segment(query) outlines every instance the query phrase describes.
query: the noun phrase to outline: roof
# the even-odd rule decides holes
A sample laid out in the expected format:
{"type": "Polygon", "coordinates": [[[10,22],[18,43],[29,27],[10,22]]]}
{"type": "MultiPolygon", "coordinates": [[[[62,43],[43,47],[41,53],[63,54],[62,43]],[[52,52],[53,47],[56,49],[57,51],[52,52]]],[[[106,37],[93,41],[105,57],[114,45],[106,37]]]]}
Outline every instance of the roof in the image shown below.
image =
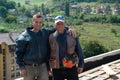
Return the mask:
{"type": "Polygon", "coordinates": [[[15,40],[19,34],[20,33],[0,33],[0,44],[3,42],[7,43],[8,45],[16,43],[15,42],[15,40]]]}
{"type": "Polygon", "coordinates": [[[79,75],[79,79],[82,80],[120,80],[120,59],[117,60],[112,62],[111,62],[107,64],[103,64],[109,66],[116,74],[113,76],[109,76],[105,71],[104,69],[103,71],[103,65],[100,66],[93,69],[87,71],[80,74],[79,75]]]}

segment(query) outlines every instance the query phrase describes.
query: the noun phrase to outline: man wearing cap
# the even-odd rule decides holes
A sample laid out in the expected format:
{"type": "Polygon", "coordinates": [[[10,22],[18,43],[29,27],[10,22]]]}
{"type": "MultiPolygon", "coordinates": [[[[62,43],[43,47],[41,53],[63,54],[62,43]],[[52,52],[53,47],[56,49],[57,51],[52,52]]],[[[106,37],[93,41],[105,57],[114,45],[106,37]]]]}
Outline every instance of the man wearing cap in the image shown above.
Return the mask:
{"type": "Polygon", "coordinates": [[[17,37],[16,42],[16,61],[19,66],[20,70],[21,70],[20,73],[21,77],[24,77],[24,80],[36,80],[34,79],[41,80],[48,80],[48,73],[49,67],[48,62],[49,64],[48,60],[49,56],[49,36],[53,31],[54,33],[55,29],[53,30],[42,28],[43,23],[43,19],[41,15],[41,14],[38,13],[33,16],[32,25],[32,27],[28,28],[22,33],[17,37]],[[47,64],[47,68],[46,66],[47,64]]]}
{"type": "Polygon", "coordinates": [[[72,80],[79,80],[78,78],[78,74],[82,72],[83,70],[84,65],[84,61],[82,53],[82,50],[80,45],[79,40],[78,38],[73,38],[72,36],[68,35],[68,33],[65,28],[65,20],[63,16],[60,15],[55,18],[55,25],[56,31],[50,35],[49,40],[51,52],[50,57],[50,65],[52,69],[54,80],[65,80],[63,79],[72,80]]]}

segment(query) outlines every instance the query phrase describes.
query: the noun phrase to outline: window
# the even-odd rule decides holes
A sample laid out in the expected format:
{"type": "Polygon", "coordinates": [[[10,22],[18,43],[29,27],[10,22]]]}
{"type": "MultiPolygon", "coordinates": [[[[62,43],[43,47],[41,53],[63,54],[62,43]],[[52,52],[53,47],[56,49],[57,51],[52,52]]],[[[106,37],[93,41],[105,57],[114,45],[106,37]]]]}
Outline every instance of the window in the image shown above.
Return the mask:
{"type": "Polygon", "coordinates": [[[14,53],[12,51],[11,53],[11,57],[14,57],[14,53]]]}
{"type": "Polygon", "coordinates": [[[16,69],[17,70],[19,70],[19,66],[17,64],[16,69]]]}
{"type": "Polygon", "coordinates": [[[12,66],[11,69],[11,71],[14,71],[14,66],[12,66]]]}
{"type": "Polygon", "coordinates": [[[11,78],[15,78],[15,74],[13,72],[11,75],[11,78]]]}
{"type": "Polygon", "coordinates": [[[15,48],[16,50],[15,45],[10,45],[8,46],[9,48],[10,53],[11,52],[15,52],[15,48]]]}
{"type": "Polygon", "coordinates": [[[20,77],[20,73],[18,71],[16,74],[16,77],[20,77]]]}
{"type": "Polygon", "coordinates": [[[6,74],[6,73],[7,72],[3,71],[3,75],[5,78],[6,74]]]}
{"type": "Polygon", "coordinates": [[[3,55],[5,55],[5,49],[3,49],[3,55]]]}

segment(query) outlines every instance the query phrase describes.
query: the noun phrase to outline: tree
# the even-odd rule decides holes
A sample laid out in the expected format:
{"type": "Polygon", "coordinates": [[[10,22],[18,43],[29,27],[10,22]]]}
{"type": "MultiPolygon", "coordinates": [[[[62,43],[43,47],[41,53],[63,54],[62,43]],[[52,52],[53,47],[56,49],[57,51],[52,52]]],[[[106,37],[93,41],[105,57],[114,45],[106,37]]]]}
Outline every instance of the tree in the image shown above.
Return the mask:
{"type": "Polygon", "coordinates": [[[30,10],[27,9],[25,12],[25,15],[28,17],[32,17],[32,15],[30,11],[30,10]]]}
{"type": "Polygon", "coordinates": [[[107,19],[106,21],[110,23],[118,23],[119,21],[117,20],[119,20],[117,16],[115,15],[109,15],[108,14],[107,19]]]}
{"type": "Polygon", "coordinates": [[[15,9],[16,3],[14,1],[10,1],[6,3],[6,5],[7,9],[15,9]]]}
{"type": "Polygon", "coordinates": [[[49,14],[50,12],[49,8],[46,8],[46,14],[49,14]]]}
{"type": "Polygon", "coordinates": [[[43,15],[45,15],[45,5],[43,4],[42,3],[41,8],[43,15]]]}
{"type": "Polygon", "coordinates": [[[84,45],[83,51],[85,58],[88,57],[94,56],[100,54],[104,53],[108,51],[101,43],[96,40],[92,40],[88,42],[84,45]]]}
{"type": "Polygon", "coordinates": [[[5,21],[8,23],[17,22],[17,18],[16,17],[12,15],[9,15],[7,16],[5,21]]]}
{"type": "Polygon", "coordinates": [[[19,1],[18,3],[18,7],[21,7],[21,5],[19,1]]]}
{"type": "Polygon", "coordinates": [[[6,17],[8,12],[6,8],[2,6],[0,6],[0,16],[4,18],[6,17]]]}
{"type": "Polygon", "coordinates": [[[67,0],[65,3],[65,15],[69,17],[70,16],[70,12],[69,3],[67,0]]]}
{"type": "Polygon", "coordinates": [[[34,8],[35,12],[40,12],[40,10],[39,6],[35,5],[34,4],[34,8]]]}
{"type": "Polygon", "coordinates": [[[0,0],[0,6],[4,6],[5,8],[7,1],[5,0],[0,0]]]}
{"type": "Polygon", "coordinates": [[[24,7],[26,6],[22,6],[20,9],[21,12],[24,13],[25,13],[26,8],[24,7]]]}

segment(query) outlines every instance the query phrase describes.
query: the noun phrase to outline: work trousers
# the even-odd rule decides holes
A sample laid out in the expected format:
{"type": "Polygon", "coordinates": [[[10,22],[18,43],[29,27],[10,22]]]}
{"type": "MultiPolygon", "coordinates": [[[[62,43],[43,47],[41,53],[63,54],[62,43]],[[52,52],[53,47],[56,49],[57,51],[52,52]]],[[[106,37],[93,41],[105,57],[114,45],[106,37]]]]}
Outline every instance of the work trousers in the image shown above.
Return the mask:
{"type": "Polygon", "coordinates": [[[66,80],[64,79],[69,80],[79,80],[78,77],[77,68],[75,67],[71,68],[63,68],[57,69],[53,69],[53,76],[54,80],[66,80]]]}
{"type": "Polygon", "coordinates": [[[26,73],[27,71],[27,76],[23,78],[25,79],[23,80],[49,80],[48,77],[48,73],[47,68],[45,63],[37,66],[28,65],[25,65],[26,73]]]}

